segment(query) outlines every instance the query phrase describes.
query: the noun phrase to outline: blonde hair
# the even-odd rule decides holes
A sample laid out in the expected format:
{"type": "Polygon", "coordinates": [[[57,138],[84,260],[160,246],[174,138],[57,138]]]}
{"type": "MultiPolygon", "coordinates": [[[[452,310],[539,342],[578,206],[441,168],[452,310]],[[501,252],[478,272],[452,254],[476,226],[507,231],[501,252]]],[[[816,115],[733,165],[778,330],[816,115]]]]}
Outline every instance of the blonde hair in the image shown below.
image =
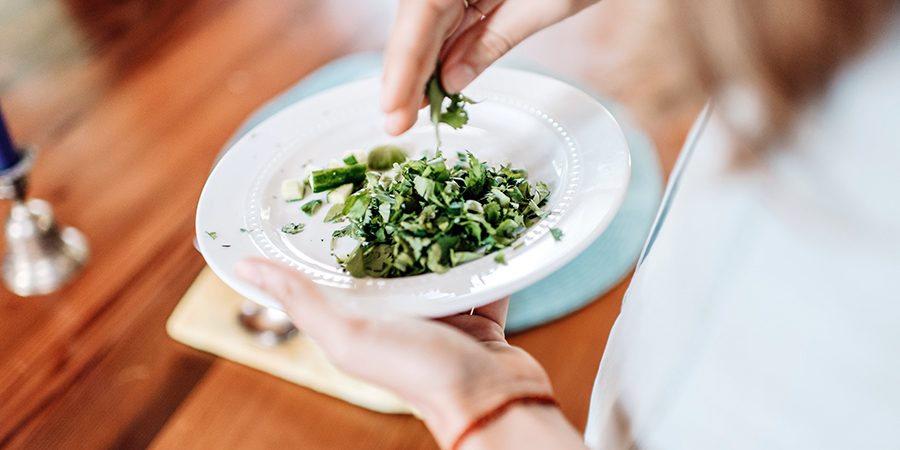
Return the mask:
{"type": "Polygon", "coordinates": [[[733,82],[746,85],[759,95],[762,107],[767,113],[756,138],[765,140],[784,131],[799,110],[826,88],[840,67],[866,47],[892,13],[896,1],[888,0],[675,0],[671,6],[671,15],[682,37],[696,75],[707,92],[714,94],[733,82]]]}

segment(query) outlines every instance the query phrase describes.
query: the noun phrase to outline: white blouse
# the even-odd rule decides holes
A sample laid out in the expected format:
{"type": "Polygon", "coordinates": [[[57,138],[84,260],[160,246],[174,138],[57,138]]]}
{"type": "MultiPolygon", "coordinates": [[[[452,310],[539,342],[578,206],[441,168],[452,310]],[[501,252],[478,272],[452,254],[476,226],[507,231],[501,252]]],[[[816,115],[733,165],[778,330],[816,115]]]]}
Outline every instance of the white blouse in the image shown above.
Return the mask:
{"type": "Polygon", "coordinates": [[[790,135],[759,167],[737,167],[730,149],[729,134],[716,107],[700,118],[670,184],[654,237],[632,281],[603,357],[593,394],[585,441],[594,449],[855,449],[900,448],[900,21],[895,19],[879,43],[840,73],[826,95],[803,114],[790,135]]]}

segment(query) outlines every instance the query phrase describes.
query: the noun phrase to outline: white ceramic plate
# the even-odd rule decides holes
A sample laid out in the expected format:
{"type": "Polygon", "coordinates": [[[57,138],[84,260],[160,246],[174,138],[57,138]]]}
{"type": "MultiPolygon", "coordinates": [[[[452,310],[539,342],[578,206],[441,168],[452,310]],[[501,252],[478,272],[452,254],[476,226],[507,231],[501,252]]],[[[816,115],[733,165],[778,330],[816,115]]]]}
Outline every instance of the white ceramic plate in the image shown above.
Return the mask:
{"type": "Polygon", "coordinates": [[[287,264],[318,283],[331,298],[365,310],[435,317],[464,311],[494,301],[534,283],[567,263],[596,239],[612,220],[625,194],[630,174],[630,157],[624,136],[612,115],[591,96],[554,78],[516,70],[493,68],[481,75],[464,93],[480,102],[468,107],[471,122],[461,130],[441,129],[444,155],[467,149],[492,164],[508,163],[528,171],[530,182],[546,181],[552,190],[547,207],[553,212],[527,231],[518,250],[505,250],[507,265],[500,265],[489,256],[454,268],[443,274],[428,274],[396,279],[356,279],[344,273],[330,253],[331,232],[340,226],[323,222],[327,204],[312,218],[299,211],[299,203],[286,203],[279,198],[281,180],[301,176],[303,166],[310,162],[322,167],[351,149],[367,149],[379,144],[398,143],[416,154],[435,148],[434,130],[423,110],[415,127],[397,139],[382,132],[383,117],[378,108],[378,80],[374,78],[343,85],[303,100],[270,117],[236,142],[213,170],[200,197],[196,222],[200,251],[219,277],[244,296],[267,306],[279,307],[270,297],[234,277],[232,268],[238,260],[251,256],[264,257],[287,264]],[[280,227],[289,222],[303,222],[307,228],[298,235],[283,234],[280,227]],[[557,243],[548,231],[552,227],[560,228],[565,236],[557,243]],[[216,240],[205,233],[216,232],[216,240]]]}

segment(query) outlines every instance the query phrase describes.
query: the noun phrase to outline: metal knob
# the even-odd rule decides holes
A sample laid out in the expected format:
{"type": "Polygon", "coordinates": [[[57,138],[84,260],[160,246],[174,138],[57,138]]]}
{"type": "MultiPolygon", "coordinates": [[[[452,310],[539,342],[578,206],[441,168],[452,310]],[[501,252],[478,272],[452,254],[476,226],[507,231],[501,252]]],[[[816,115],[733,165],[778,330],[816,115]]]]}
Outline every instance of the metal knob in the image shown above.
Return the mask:
{"type": "Polygon", "coordinates": [[[45,201],[36,199],[26,201],[27,179],[34,156],[33,151],[21,150],[22,158],[16,165],[0,173],[0,198],[12,200],[13,204],[4,229],[6,246],[2,270],[2,280],[9,290],[20,296],[27,296],[48,294],[58,289],[69,280],[81,269],[88,259],[88,245],[83,235],[76,229],[69,227],[59,227],[55,221],[51,205],[45,201]]]}
{"type": "Polygon", "coordinates": [[[88,245],[82,234],[76,229],[69,227],[59,229],[55,222],[50,204],[42,200],[34,199],[25,202],[15,202],[5,225],[5,236],[7,245],[2,274],[4,283],[13,292],[21,296],[41,295],[55,291],[79,271],[88,259],[88,245]]]}

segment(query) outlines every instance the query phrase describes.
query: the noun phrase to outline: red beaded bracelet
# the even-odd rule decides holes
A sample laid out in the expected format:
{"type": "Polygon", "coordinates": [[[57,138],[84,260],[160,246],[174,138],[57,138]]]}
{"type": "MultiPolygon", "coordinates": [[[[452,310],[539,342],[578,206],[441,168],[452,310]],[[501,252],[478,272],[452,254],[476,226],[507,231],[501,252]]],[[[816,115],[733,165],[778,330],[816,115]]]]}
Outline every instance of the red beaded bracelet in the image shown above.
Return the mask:
{"type": "Polygon", "coordinates": [[[527,405],[545,405],[559,407],[558,401],[551,395],[546,394],[542,395],[525,395],[508,399],[496,407],[481,416],[477,418],[466,427],[453,442],[449,450],[458,450],[465,439],[474,432],[486,426],[500,417],[513,406],[518,404],[527,405]]]}

